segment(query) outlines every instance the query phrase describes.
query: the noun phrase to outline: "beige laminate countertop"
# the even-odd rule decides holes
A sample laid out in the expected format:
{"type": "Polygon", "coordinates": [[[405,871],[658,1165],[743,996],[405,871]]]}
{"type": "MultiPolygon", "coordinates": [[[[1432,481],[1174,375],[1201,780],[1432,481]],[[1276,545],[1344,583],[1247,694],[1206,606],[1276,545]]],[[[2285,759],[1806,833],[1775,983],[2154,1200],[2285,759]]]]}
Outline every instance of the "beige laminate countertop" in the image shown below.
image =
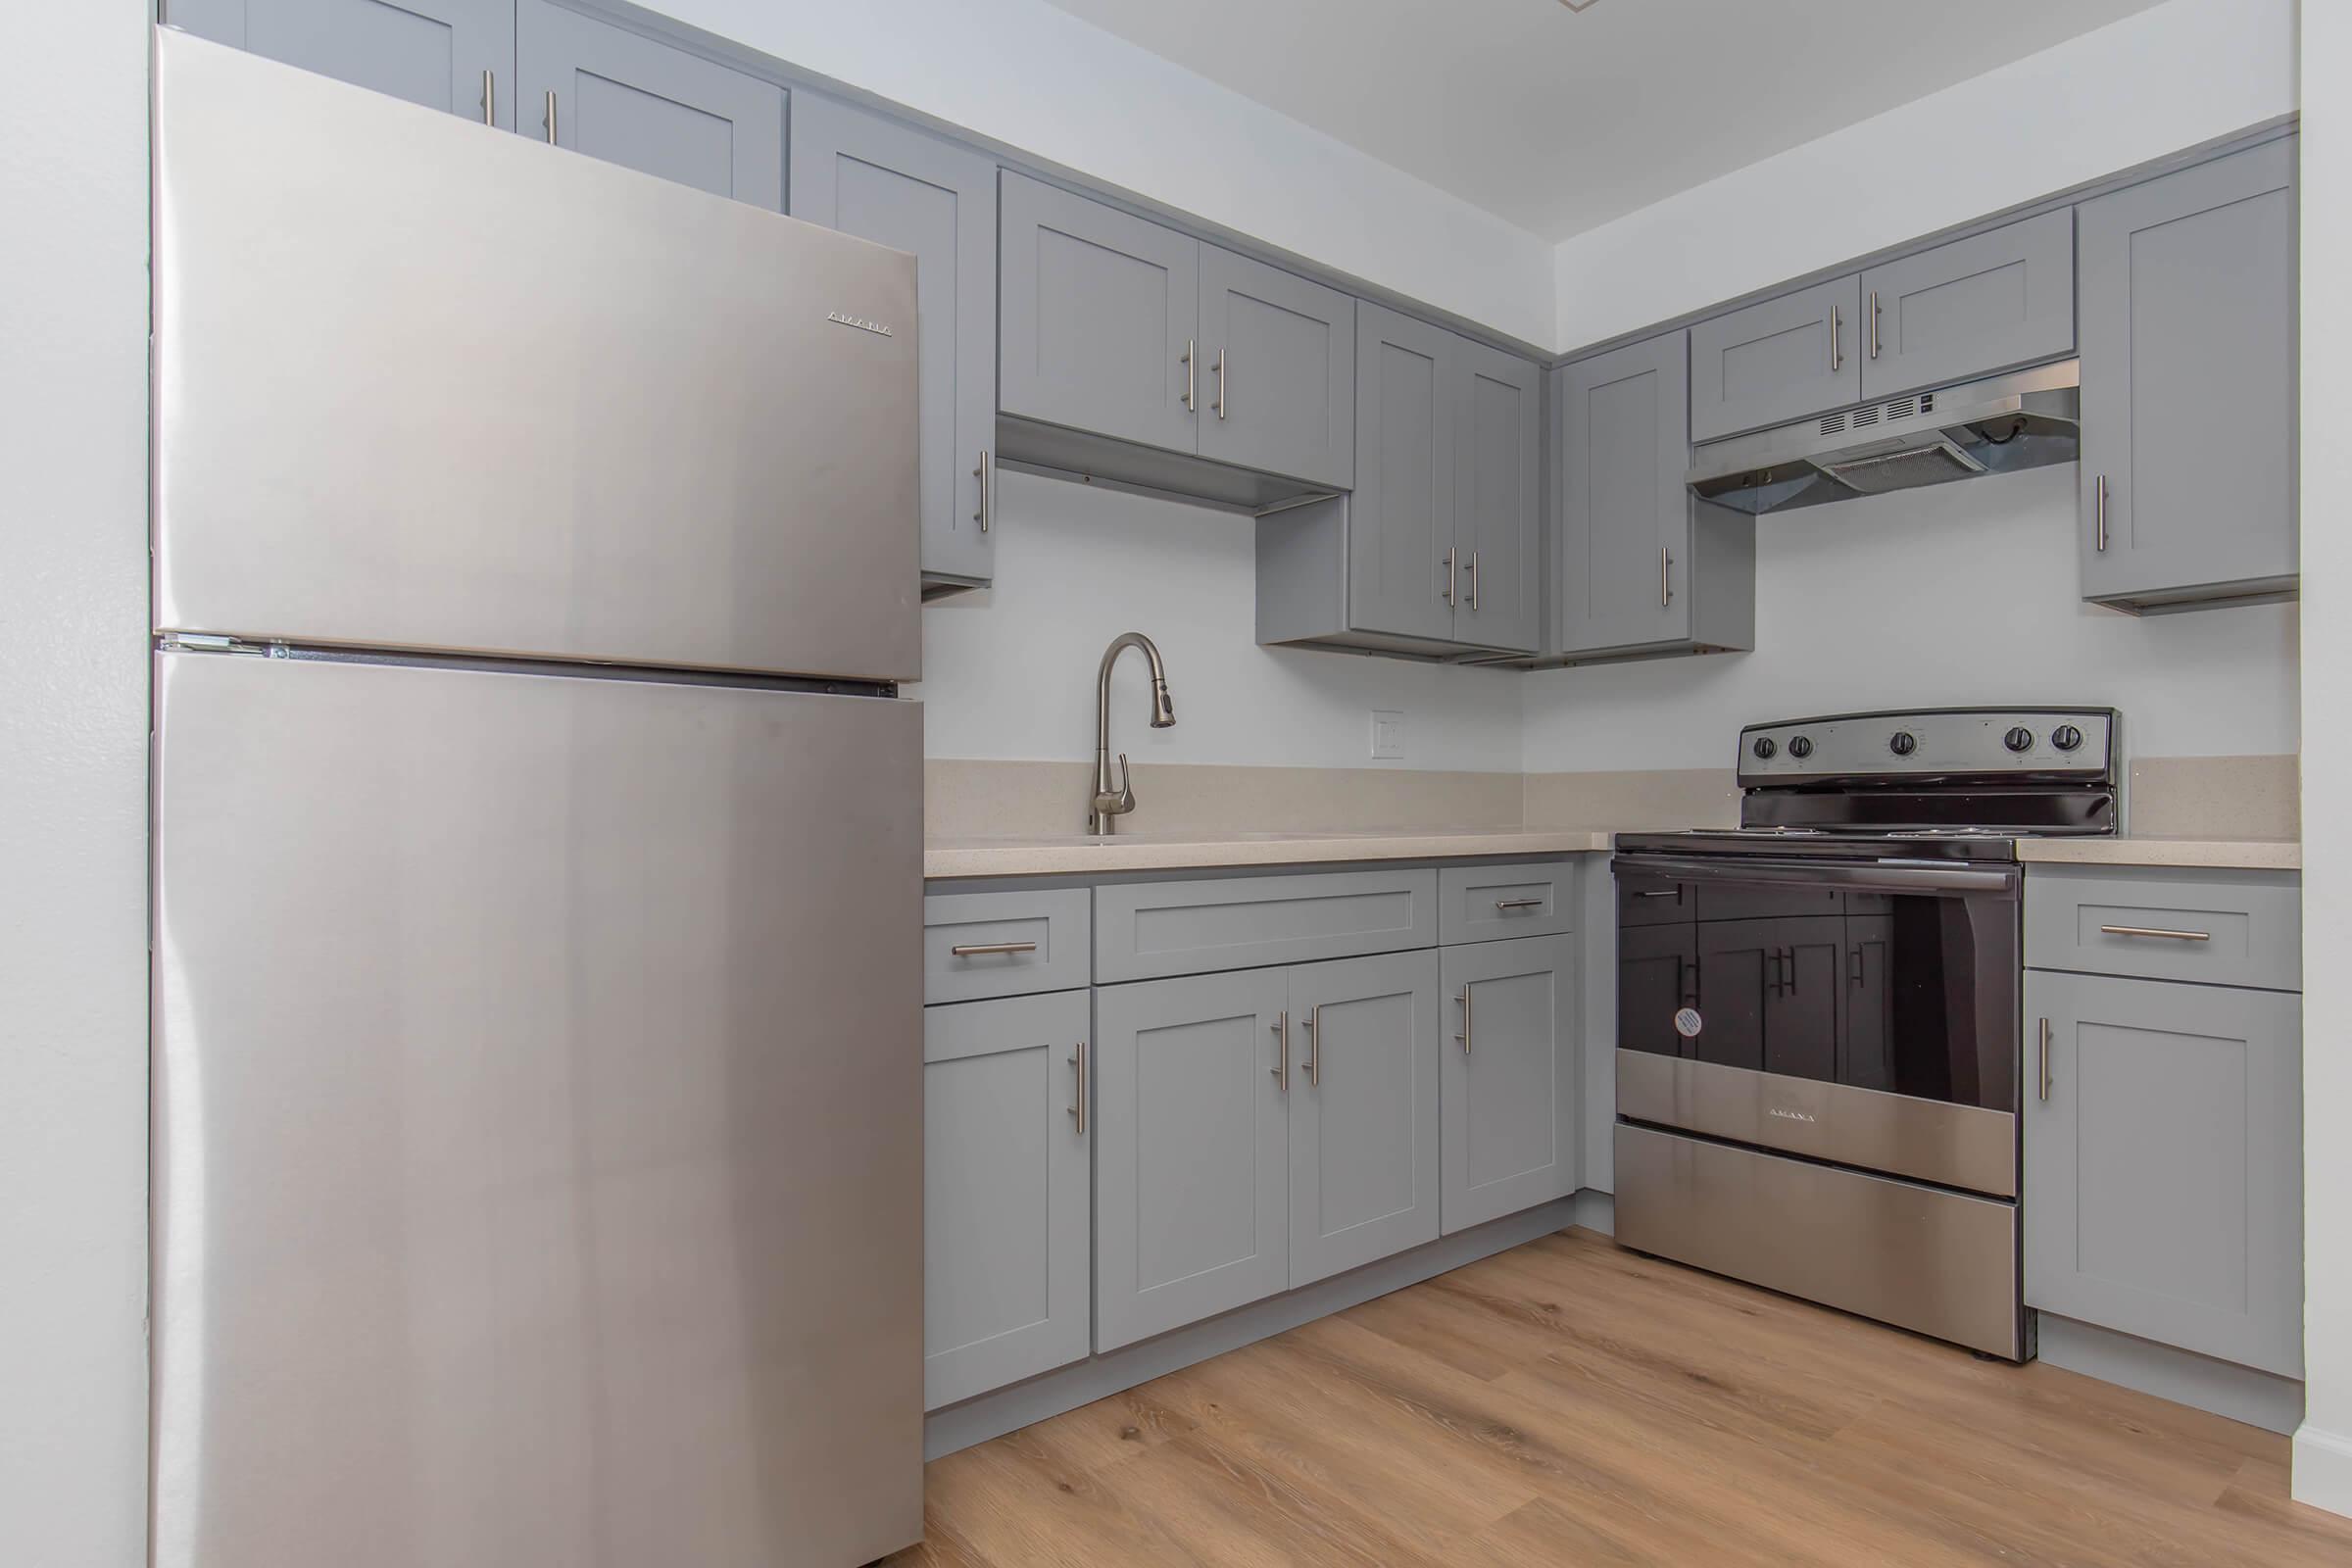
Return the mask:
{"type": "Polygon", "coordinates": [[[926,879],[1086,874],[1098,872],[1213,868],[1354,861],[1552,855],[1608,851],[1612,834],[1587,829],[1406,827],[1327,832],[1139,833],[1109,836],[927,838],[923,861],[926,879]]]}
{"type": "Polygon", "coordinates": [[[2269,839],[2232,840],[2125,835],[2114,837],[2053,837],[2021,839],[2018,844],[2018,858],[2029,863],[2046,863],[2280,870],[2301,869],[2300,840],[2269,839]]]}

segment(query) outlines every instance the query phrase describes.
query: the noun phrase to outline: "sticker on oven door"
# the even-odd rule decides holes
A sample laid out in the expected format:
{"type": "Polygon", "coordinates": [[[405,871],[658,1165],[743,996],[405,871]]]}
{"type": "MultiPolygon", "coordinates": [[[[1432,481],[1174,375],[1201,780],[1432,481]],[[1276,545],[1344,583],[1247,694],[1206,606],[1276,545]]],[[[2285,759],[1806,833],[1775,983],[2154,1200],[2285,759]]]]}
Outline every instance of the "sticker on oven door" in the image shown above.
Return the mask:
{"type": "Polygon", "coordinates": [[[1684,1007],[1675,1012],[1674,1023],[1678,1034],[1685,1038],[1696,1038],[1700,1033],[1703,1025],[1701,1015],[1695,1008],[1684,1007]]]}

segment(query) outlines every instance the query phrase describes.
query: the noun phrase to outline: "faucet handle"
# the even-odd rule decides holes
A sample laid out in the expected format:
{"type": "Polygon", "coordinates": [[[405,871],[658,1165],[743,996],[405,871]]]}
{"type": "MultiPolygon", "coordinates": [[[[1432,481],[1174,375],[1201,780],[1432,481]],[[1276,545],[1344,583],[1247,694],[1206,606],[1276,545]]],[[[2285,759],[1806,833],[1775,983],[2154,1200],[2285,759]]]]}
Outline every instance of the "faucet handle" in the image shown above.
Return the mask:
{"type": "Polygon", "coordinates": [[[1118,754],[1118,787],[1117,791],[1118,808],[1122,813],[1132,810],[1135,803],[1134,795],[1131,787],[1129,761],[1126,754],[1118,754]]]}

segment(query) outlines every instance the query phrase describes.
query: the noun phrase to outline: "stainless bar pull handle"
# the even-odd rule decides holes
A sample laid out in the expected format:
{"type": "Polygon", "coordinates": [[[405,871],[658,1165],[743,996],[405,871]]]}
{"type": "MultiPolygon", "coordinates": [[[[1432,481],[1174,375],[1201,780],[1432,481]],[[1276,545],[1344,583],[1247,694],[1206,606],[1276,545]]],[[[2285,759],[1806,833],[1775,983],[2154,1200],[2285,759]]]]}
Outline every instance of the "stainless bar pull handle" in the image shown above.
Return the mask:
{"type": "Polygon", "coordinates": [[[549,145],[560,145],[558,126],[558,100],[556,90],[550,89],[545,92],[543,122],[545,129],[545,139],[549,145]]]}
{"type": "Polygon", "coordinates": [[[1865,982],[1865,962],[1863,951],[1859,945],[1849,951],[1849,981],[1852,989],[1861,989],[1865,982]]]}
{"type": "Polygon", "coordinates": [[[1319,1003],[1309,1009],[1305,1022],[1307,1041],[1307,1054],[1305,1063],[1305,1072],[1310,1087],[1319,1087],[1320,1056],[1319,1003]]]}
{"type": "Polygon", "coordinates": [[[1875,361],[1880,357],[1881,347],[1880,330],[1881,309],[1879,292],[1873,289],[1869,297],[1869,357],[1875,361]]]}
{"type": "Polygon", "coordinates": [[[1456,604],[1456,551],[1450,547],[1445,554],[1442,563],[1446,570],[1446,584],[1442,592],[1445,602],[1451,606],[1456,604]]]}
{"type": "Polygon", "coordinates": [[[2128,937],[2202,942],[2211,941],[2211,932],[2115,925],[2102,925],[2099,929],[2103,934],[2128,937]]]}
{"type": "Polygon", "coordinates": [[[2039,1020],[2037,1080],[2038,1100],[2047,1102],[2051,1087],[2050,1051],[2052,1030],[2051,1021],[2045,1017],[2039,1020]]]}
{"type": "Polygon", "coordinates": [[[991,499],[990,470],[990,455],[985,449],[978,454],[978,466],[974,471],[978,484],[978,509],[973,516],[982,534],[990,532],[993,521],[991,499]]]}
{"type": "Polygon", "coordinates": [[[2097,476],[2095,483],[2095,545],[2097,553],[2105,553],[2108,543],[2108,479],[2104,473],[2097,476]]]}
{"type": "Polygon", "coordinates": [[[1841,368],[1842,360],[1841,343],[1841,310],[1837,304],[1833,304],[1830,320],[1831,330],[1831,354],[1830,370],[1835,372],[1841,368]]]}
{"type": "Polygon", "coordinates": [[[1215,416],[1222,421],[1226,416],[1226,389],[1227,383],[1226,361],[1226,351],[1221,348],[1217,352],[1213,368],[1216,380],[1216,395],[1212,407],[1215,416]]]}
{"type": "Polygon", "coordinates": [[[1653,898],[1673,898],[1679,901],[1682,895],[1681,889],[1679,887],[1670,889],[1641,890],[1637,892],[1636,897],[1648,899],[1653,898]]]}
{"type": "Polygon", "coordinates": [[[1271,1027],[1278,1037],[1278,1053],[1277,1063],[1271,1070],[1281,1092],[1288,1093],[1289,1059],[1289,1014],[1286,1008],[1279,1013],[1277,1021],[1271,1027]]]}
{"type": "Polygon", "coordinates": [[[1075,1124],[1075,1133],[1082,1138],[1088,1131],[1088,1044],[1084,1040],[1075,1044],[1073,1056],[1068,1060],[1075,1070],[1074,1102],[1069,1110],[1075,1124]]]}
{"type": "Polygon", "coordinates": [[[1195,340],[1188,338],[1186,350],[1181,361],[1186,372],[1183,402],[1188,411],[1194,411],[1196,403],[1195,340]]]}
{"type": "Polygon", "coordinates": [[[1672,599],[1671,580],[1671,569],[1673,563],[1670,546],[1661,549],[1661,585],[1660,600],[1661,608],[1669,607],[1672,599]]]}
{"type": "Polygon", "coordinates": [[[1785,981],[1785,993],[1788,996],[1796,996],[1798,987],[1794,949],[1783,950],[1783,958],[1785,981]]]}
{"type": "MultiPolygon", "coordinates": [[[[1494,901],[1494,907],[1499,911],[1526,908],[1541,907],[1545,901],[1541,898],[1526,898],[1500,899],[1494,901]]],[[[1641,896],[1659,896],[1651,893],[1645,893],[1641,896]]]]}
{"type": "Polygon", "coordinates": [[[1474,551],[1469,566],[1469,590],[1468,607],[1475,612],[1480,607],[1480,576],[1481,552],[1474,551]]]}
{"type": "Polygon", "coordinates": [[[953,956],[996,956],[1031,953],[1037,951],[1038,945],[1034,940],[989,944],[958,945],[951,947],[950,952],[953,956]]]}
{"type": "Polygon", "coordinates": [[[485,68],[482,73],[482,123],[495,126],[496,121],[495,77],[494,70],[485,68]]]}
{"type": "Polygon", "coordinates": [[[1462,1010],[1462,1029],[1453,1037],[1460,1046],[1465,1057],[1472,1053],[1472,987],[1467,982],[1456,1000],[1462,1010]]]}

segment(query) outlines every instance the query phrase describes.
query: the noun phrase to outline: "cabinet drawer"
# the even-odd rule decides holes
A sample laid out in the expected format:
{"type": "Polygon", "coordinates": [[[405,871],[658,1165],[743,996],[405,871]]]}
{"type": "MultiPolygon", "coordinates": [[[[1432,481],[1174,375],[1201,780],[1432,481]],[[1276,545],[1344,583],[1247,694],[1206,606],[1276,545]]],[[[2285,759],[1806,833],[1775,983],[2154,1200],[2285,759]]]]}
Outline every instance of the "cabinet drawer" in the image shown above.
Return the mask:
{"type": "Polygon", "coordinates": [[[1085,888],[926,897],[923,941],[924,1001],[928,1004],[1086,987],[1090,980],[1088,914],[1089,896],[1085,888]]]}
{"type": "Polygon", "coordinates": [[[1440,941],[1447,945],[1509,938],[1565,934],[1575,928],[1576,861],[1468,865],[1440,869],[1440,941]]]}
{"type": "Polygon", "coordinates": [[[1438,876],[1434,869],[1331,873],[1104,886],[1096,891],[1097,980],[1106,983],[1341,957],[1436,946],[1438,938],[1438,876]]]}
{"type": "Polygon", "coordinates": [[[2026,962],[2032,967],[2294,991],[2300,990],[2300,886],[2295,874],[2184,869],[2135,875],[2059,866],[2034,866],[2025,879],[2026,962]]]}
{"type": "Polygon", "coordinates": [[[1620,869],[1615,873],[1617,920],[1620,927],[1690,923],[1696,918],[1697,891],[1694,884],[1678,881],[1651,873],[1620,869]]]}

